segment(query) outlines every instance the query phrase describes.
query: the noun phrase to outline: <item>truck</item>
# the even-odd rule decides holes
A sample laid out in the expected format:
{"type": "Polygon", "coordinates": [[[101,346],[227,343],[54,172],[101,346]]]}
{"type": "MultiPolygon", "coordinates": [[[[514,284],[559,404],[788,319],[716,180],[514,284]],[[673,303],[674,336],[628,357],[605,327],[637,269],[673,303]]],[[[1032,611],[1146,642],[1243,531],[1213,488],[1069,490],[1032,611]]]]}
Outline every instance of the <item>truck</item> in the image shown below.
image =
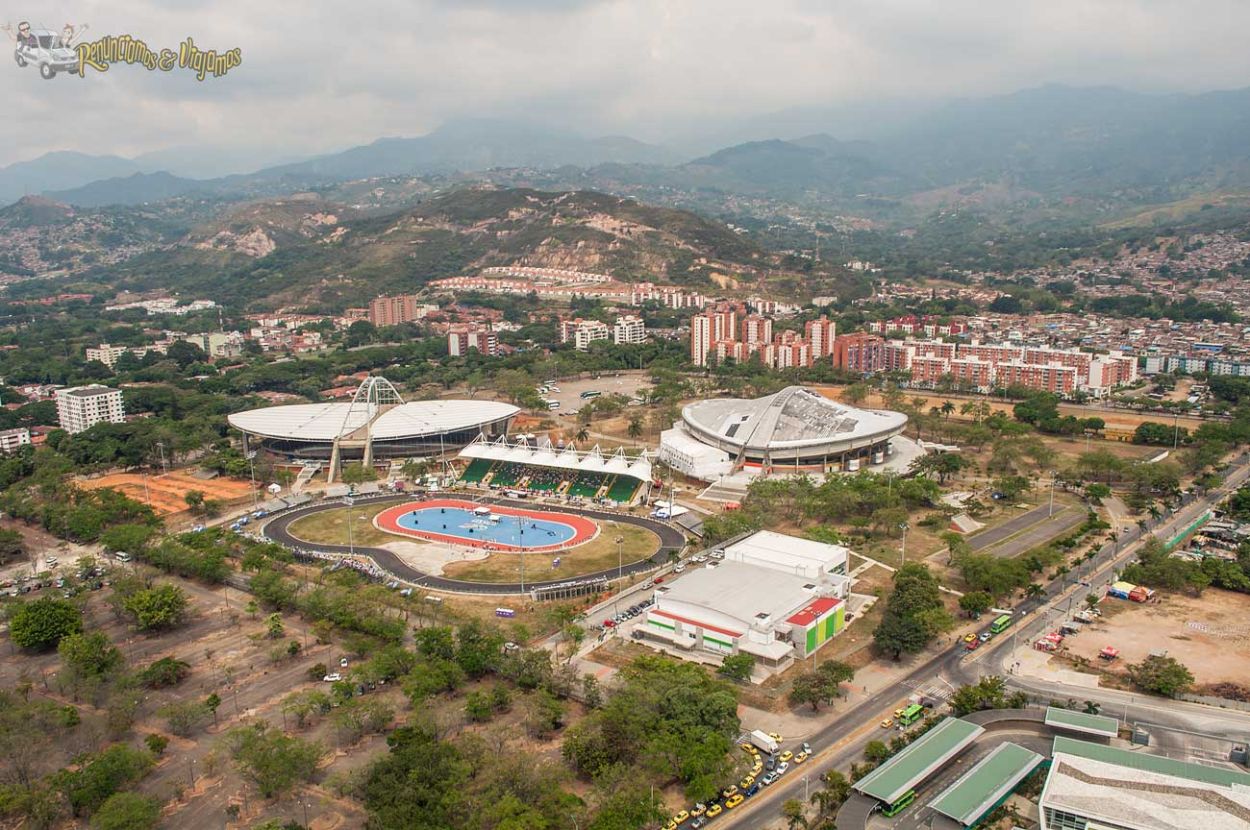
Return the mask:
{"type": "Polygon", "coordinates": [[[760,730],[755,730],[750,733],[749,737],[750,743],[765,753],[774,754],[779,748],[779,743],[767,733],[760,730]]]}
{"type": "Polygon", "coordinates": [[[1123,581],[1117,581],[1107,588],[1107,596],[1122,599],[1129,599],[1132,591],[1136,590],[1137,586],[1123,581]]]}

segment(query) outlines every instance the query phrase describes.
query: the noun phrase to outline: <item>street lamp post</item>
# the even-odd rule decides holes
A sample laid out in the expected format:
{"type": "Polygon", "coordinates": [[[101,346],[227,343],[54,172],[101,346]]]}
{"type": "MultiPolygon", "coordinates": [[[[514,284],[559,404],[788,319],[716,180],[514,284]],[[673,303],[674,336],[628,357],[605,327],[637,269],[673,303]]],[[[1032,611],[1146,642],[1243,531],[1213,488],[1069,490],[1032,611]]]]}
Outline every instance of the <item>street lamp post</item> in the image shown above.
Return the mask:
{"type": "Polygon", "coordinates": [[[1054,494],[1057,475],[1053,470],[1052,472],[1052,478],[1050,490],[1050,497],[1048,517],[1053,516],[1054,506],[1054,494]]]}
{"type": "Polygon", "coordinates": [[[901,556],[902,560],[901,565],[905,567],[906,561],[906,537],[909,526],[906,522],[899,524],[902,531],[901,550],[901,556]]]}
{"type": "Polygon", "coordinates": [[[618,549],[618,582],[623,582],[623,544],[624,540],[623,536],[617,536],[615,539],[618,549]]]}

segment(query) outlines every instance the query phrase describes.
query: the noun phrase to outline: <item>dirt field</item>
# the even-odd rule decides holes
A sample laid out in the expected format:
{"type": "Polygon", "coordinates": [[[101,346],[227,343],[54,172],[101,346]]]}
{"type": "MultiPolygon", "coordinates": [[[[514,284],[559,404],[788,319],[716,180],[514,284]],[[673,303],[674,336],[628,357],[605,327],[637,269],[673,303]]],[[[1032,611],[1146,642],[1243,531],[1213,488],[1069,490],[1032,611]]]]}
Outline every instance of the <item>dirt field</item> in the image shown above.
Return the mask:
{"type": "Polygon", "coordinates": [[[202,480],[184,472],[175,471],[164,475],[149,476],[133,473],[114,473],[98,477],[79,479],[77,484],[85,489],[112,488],[136,500],[150,505],[158,515],[165,516],[187,510],[186,493],[198,490],[204,494],[205,499],[229,502],[252,495],[250,482],[220,477],[209,480],[202,480]]]}
{"type": "MultiPolygon", "coordinates": [[[[1137,413],[1123,410],[1061,403],[1058,408],[1061,415],[1072,415],[1079,418],[1088,417],[1101,417],[1111,429],[1134,429],[1143,422],[1173,422],[1173,416],[1160,413],[1137,413]]],[[[967,400],[988,401],[993,411],[1012,414],[1016,401],[991,400],[984,396],[973,396],[955,393],[948,394],[904,389],[908,402],[914,397],[925,398],[925,407],[939,406],[948,399],[958,405],[967,400]]],[[[884,403],[880,395],[871,391],[861,406],[871,407],[883,407],[884,403]]],[[[1191,430],[1205,422],[1201,419],[1182,416],[1179,420],[1180,425],[1191,430]]],[[[843,387],[817,387],[821,393],[835,400],[839,399],[843,387]]],[[[951,418],[967,420],[968,416],[961,416],[957,411],[951,418]]]]}
{"type": "Polygon", "coordinates": [[[1069,654],[1087,659],[1093,665],[1103,664],[1096,656],[1105,645],[1121,649],[1121,657],[1110,669],[1122,672],[1126,664],[1140,661],[1152,651],[1163,649],[1188,667],[1199,684],[1223,682],[1246,682],[1246,666],[1250,664],[1250,596],[1212,588],[1196,598],[1179,595],[1162,596],[1158,603],[1140,604],[1109,598],[1103,600],[1099,607],[1103,613],[1103,618],[1064,643],[1069,654]]]}

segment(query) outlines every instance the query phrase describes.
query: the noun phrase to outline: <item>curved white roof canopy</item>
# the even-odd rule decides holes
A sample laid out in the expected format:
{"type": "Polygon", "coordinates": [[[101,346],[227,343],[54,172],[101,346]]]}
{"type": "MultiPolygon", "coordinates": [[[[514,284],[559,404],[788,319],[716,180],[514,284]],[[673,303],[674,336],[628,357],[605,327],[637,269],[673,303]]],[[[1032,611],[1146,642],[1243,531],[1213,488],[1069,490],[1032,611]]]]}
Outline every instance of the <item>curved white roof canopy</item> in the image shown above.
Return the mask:
{"type": "Polygon", "coordinates": [[[520,411],[517,407],[499,402],[468,400],[432,400],[402,403],[378,410],[347,402],[285,405],[246,411],[227,416],[230,425],[244,432],[265,438],[314,442],[321,441],[329,442],[343,435],[349,435],[373,420],[372,435],[373,440],[394,440],[461,431],[483,426],[515,415],[520,411]]]}
{"type": "Polygon", "coordinates": [[[839,403],[805,387],[791,386],[775,394],[754,400],[716,399],[695,402],[683,408],[682,419],[693,432],[732,446],[760,451],[861,443],[867,439],[886,437],[900,433],[907,423],[907,415],[885,410],[865,410],[839,403]]]}

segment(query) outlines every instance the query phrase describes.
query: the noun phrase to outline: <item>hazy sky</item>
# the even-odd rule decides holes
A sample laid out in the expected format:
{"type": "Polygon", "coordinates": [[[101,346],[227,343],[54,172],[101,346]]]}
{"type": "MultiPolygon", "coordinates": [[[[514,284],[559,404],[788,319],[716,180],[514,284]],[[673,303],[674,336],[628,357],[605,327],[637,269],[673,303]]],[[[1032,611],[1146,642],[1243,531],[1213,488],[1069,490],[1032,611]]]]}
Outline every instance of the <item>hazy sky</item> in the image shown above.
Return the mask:
{"type": "Polygon", "coordinates": [[[255,150],[257,162],[333,150],[387,136],[423,134],[448,119],[471,116],[539,118],[592,135],[614,133],[660,142],[690,137],[783,109],[827,107],[883,99],[937,99],[1007,92],[1044,83],[1109,84],[1145,91],[1197,91],[1250,85],[1250,3],[1245,0],[643,0],[428,0],[346,3],[222,0],[115,0],[75,3],[42,0],[8,7],[8,23],[24,19],[58,29],[66,22],[89,24],[88,39],[129,33],[159,50],[192,36],[202,49],[242,49],[243,64],[225,77],[198,82],[187,71],[156,72],[122,64],[102,74],[42,80],[34,69],[19,70],[7,56],[0,68],[0,91],[8,116],[0,127],[0,166],[57,149],[128,155],[181,146],[255,150]]]}

